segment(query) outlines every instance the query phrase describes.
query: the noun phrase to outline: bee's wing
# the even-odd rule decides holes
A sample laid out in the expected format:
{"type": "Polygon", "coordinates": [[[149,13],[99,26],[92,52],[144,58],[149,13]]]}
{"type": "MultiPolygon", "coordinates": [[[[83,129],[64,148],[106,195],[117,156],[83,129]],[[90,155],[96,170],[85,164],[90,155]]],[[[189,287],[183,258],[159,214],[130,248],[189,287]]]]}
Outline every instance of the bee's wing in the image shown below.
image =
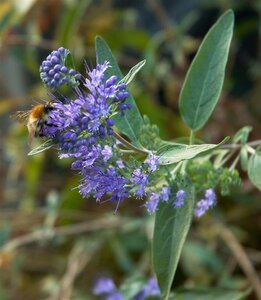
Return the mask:
{"type": "Polygon", "coordinates": [[[18,111],[11,115],[11,118],[21,123],[26,124],[28,121],[30,113],[30,110],[26,110],[28,111],[18,111]]]}

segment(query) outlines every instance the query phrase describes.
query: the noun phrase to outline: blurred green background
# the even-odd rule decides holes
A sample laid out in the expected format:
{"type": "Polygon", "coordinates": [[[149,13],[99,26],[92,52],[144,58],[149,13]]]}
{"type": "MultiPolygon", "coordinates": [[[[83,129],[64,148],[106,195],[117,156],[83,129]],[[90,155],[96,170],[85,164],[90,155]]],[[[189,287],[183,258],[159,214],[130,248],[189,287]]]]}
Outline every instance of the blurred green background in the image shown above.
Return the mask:
{"type": "MultiPolygon", "coordinates": [[[[97,205],[94,199],[82,199],[76,189],[79,178],[70,168],[70,161],[58,159],[55,151],[51,150],[33,157],[28,157],[29,148],[26,128],[10,119],[10,115],[18,110],[28,109],[42,98],[48,100],[48,93],[40,81],[39,68],[42,61],[52,50],[62,46],[69,48],[74,56],[77,68],[84,72],[83,59],[93,67],[95,63],[94,39],[96,35],[103,36],[116,56],[124,74],[139,61],[145,58],[148,62],[129,87],[142,113],[148,115],[152,122],[159,126],[162,139],[173,139],[188,135],[189,131],[180,118],[178,110],[178,97],[187,70],[205,34],[218,17],[229,7],[235,11],[235,28],[223,92],[217,108],[205,129],[197,136],[209,143],[219,142],[224,136],[232,136],[244,125],[254,126],[250,140],[261,139],[261,122],[261,4],[260,0],[186,0],[143,1],[111,0],[44,0],[8,1],[0,0],[0,228],[0,300],[11,299],[79,300],[95,299],[91,292],[95,279],[101,276],[111,276],[118,285],[131,277],[149,278],[152,273],[150,262],[150,243],[153,227],[153,216],[149,216],[135,199],[125,201],[115,216],[113,204],[107,203],[97,205]]],[[[173,286],[194,287],[208,286],[243,290],[250,286],[255,286],[248,299],[261,299],[261,287],[257,285],[261,274],[261,195],[250,183],[245,173],[241,172],[243,184],[228,197],[219,197],[218,206],[201,220],[194,220],[181,260],[173,286]]]]}

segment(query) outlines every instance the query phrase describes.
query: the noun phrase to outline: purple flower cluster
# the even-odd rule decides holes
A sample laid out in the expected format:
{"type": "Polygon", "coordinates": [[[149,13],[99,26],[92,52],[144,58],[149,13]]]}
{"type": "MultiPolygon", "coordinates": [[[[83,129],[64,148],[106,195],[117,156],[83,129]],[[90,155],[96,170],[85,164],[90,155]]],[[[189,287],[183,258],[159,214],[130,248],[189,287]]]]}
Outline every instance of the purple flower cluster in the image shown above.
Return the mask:
{"type": "Polygon", "coordinates": [[[215,191],[211,188],[205,191],[205,198],[198,201],[194,212],[195,216],[199,218],[200,217],[205,214],[206,211],[213,207],[216,203],[216,195],[215,191]]]}
{"type": "MultiPolygon", "coordinates": [[[[157,210],[160,200],[163,202],[168,202],[170,198],[171,193],[171,189],[168,187],[163,187],[161,190],[156,193],[157,192],[152,192],[149,197],[149,199],[146,203],[145,205],[149,213],[153,213],[157,210]]],[[[173,205],[176,209],[177,208],[181,206],[184,205],[186,196],[186,192],[185,191],[181,189],[176,192],[176,197],[174,201],[173,200],[173,205]]]]}
{"type": "Polygon", "coordinates": [[[73,157],[75,160],[72,165],[72,169],[79,171],[83,178],[79,187],[80,191],[83,196],[88,196],[92,194],[99,200],[104,196],[110,193],[110,200],[119,202],[123,199],[129,196],[124,186],[128,183],[126,178],[119,173],[114,164],[116,143],[113,134],[114,132],[112,127],[114,123],[111,116],[119,111],[123,113],[127,106],[123,106],[124,102],[129,95],[124,84],[117,84],[118,80],[116,76],[112,76],[107,79],[104,72],[110,67],[108,61],[92,70],[87,69],[87,77],[84,83],[87,90],[76,92],[76,96],[74,100],[68,99],[60,99],[54,98],[52,104],[52,110],[49,114],[47,123],[43,128],[42,134],[53,139],[59,146],[61,150],[60,158],[73,157]]]}
{"type": "MultiPolygon", "coordinates": [[[[120,300],[124,299],[124,295],[116,288],[115,284],[111,278],[106,277],[102,277],[97,280],[93,289],[93,294],[96,295],[103,295],[105,296],[104,300],[120,300]]],[[[142,300],[148,298],[146,297],[155,296],[160,296],[160,290],[156,281],[154,277],[148,280],[148,281],[142,289],[135,295],[133,299],[136,300],[142,300]]]]}
{"type": "Polygon", "coordinates": [[[61,99],[54,98],[51,105],[53,109],[48,116],[48,122],[43,135],[53,137],[57,136],[60,142],[64,143],[62,149],[68,149],[69,154],[73,151],[78,152],[79,148],[84,144],[95,145],[97,137],[104,138],[108,135],[112,135],[113,131],[112,127],[114,123],[110,117],[118,111],[124,112],[126,105],[122,106],[129,95],[126,89],[126,84],[117,84],[118,79],[114,75],[106,80],[105,71],[110,67],[108,61],[98,66],[92,70],[87,69],[87,77],[83,85],[88,89],[82,91],[76,90],[74,100],[65,98],[61,99]]]}
{"type": "MultiPolygon", "coordinates": [[[[147,195],[153,184],[151,180],[152,174],[158,169],[159,161],[158,157],[148,151],[148,155],[143,163],[137,160],[132,156],[123,162],[124,145],[116,139],[113,128],[114,123],[112,116],[116,114],[124,115],[126,109],[130,108],[125,101],[129,95],[126,84],[119,83],[118,78],[113,75],[108,78],[106,75],[106,70],[111,67],[107,61],[102,64],[99,64],[92,70],[86,67],[87,75],[83,83],[84,88],[74,90],[74,99],[64,97],[59,99],[53,96],[53,100],[50,104],[52,108],[48,114],[48,118],[41,129],[41,135],[50,138],[60,148],[60,158],[73,158],[72,169],[79,172],[82,177],[79,187],[80,193],[85,197],[92,195],[99,201],[103,199],[117,203],[117,209],[122,200],[131,196],[142,197],[147,195]]],[[[160,200],[167,201],[169,196],[169,190],[163,187],[159,195],[160,200]]],[[[154,209],[148,204],[146,206],[151,213],[154,209]]],[[[52,53],[50,60],[57,55],[52,53]]],[[[56,52],[61,52],[60,48],[56,52]]],[[[151,198],[153,193],[149,193],[151,198]]]]}
{"type": "Polygon", "coordinates": [[[77,86],[80,79],[82,76],[73,69],[69,69],[66,65],[66,59],[70,52],[69,50],[61,47],[59,49],[51,52],[46,59],[42,63],[40,67],[40,76],[44,84],[52,90],[56,90],[61,86],[66,83],[73,87],[77,86]]]}
{"type": "MultiPolygon", "coordinates": [[[[171,191],[169,187],[164,187],[159,191],[150,193],[149,198],[145,205],[149,213],[155,213],[158,207],[160,200],[163,202],[168,202],[171,194],[171,191]]],[[[209,209],[213,207],[216,203],[216,194],[214,190],[215,189],[210,188],[205,191],[205,198],[198,201],[194,212],[195,216],[199,218],[200,217],[209,209]]],[[[176,192],[176,197],[174,201],[173,200],[173,205],[176,209],[184,205],[187,194],[184,190],[181,189],[176,192]]]]}

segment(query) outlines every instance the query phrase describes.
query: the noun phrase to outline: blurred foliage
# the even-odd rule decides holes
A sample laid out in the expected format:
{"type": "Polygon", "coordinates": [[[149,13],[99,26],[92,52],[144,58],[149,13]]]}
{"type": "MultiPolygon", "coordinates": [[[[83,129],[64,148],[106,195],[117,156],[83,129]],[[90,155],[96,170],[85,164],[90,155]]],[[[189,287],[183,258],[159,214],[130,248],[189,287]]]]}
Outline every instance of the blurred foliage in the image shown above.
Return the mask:
{"type": "MultiPolygon", "coordinates": [[[[243,126],[250,125],[253,129],[249,139],[260,139],[261,126],[260,122],[261,116],[260,96],[261,92],[261,49],[260,24],[261,6],[259,0],[217,0],[213,1],[149,0],[145,1],[109,0],[47,0],[7,1],[1,0],[0,5],[0,158],[0,199],[1,203],[0,234],[0,299],[76,299],[94,299],[91,292],[94,281],[100,275],[110,276],[119,284],[131,276],[151,277],[149,242],[152,234],[153,216],[148,216],[138,200],[128,201],[122,204],[117,214],[113,215],[114,207],[108,203],[96,204],[94,199],[82,199],[74,188],[78,183],[78,176],[71,171],[69,162],[60,161],[51,150],[33,157],[28,157],[27,133],[24,127],[13,122],[9,117],[16,110],[28,109],[37,101],[49,98],[41,83],[38,70],[41,62],[50,51],[60,46],[69,48],[76,59],[76,67],[83,70],[83,58],[90,65],[95,65],[94,37],[99,34],[107,41],[117,58],[124,74],[140,60],[146,58],[147,63],[130,87],[142,114],[148,115],[152,122],[159,126],[162,138],[174,139],[188,134],[188,129],[184,127],[178,112],[178,97],[186,71],[205,33],[224,10],[231,8],[235,11],[236,25],[223,93],[217,109],[205,129],[197,137],[211,143],[219,142],[223,136],[232,135],[243,126]]],[[[244,270],[244,259],[239,257],[233,245],[237,244],[261,277],[261,249],[260,230],[261,203],[260,195],[243,174],[243,186],[236,188],[229,197],[219,197],[218,207],[199,221],[195,220],[183,252],[174,286],[203,288],[207,286],[244,290],[251,285],[252,277],[244,270]],[[229,238],[229,233],[233,234],[234,240],[229,238]]],[[[253,291],[246,299],[257,299],[253,291]]]]}

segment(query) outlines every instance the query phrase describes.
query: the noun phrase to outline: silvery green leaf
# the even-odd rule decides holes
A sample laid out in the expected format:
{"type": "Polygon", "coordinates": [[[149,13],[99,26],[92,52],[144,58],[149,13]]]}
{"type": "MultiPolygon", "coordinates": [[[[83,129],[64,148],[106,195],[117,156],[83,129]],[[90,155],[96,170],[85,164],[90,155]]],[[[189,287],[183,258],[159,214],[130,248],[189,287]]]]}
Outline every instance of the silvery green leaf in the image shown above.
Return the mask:
{"type": "Polygon", "coordinates": [[[133,67],[132,67],[126,76],[123,76],[125,77],[118,82],[120,83],[125,83],[127,85],[133,80],[135,76],[141,69],[145,64],[146,62],[146,60],[143,60],[137,64],[133,67]]]}
{"type": "Polygon", "coordinates": [[[241,142],[243,144],[247,143],[248,138],[249,134],[252,130],[252,127],[250,126],[246,126],[242,128],[234,135],[233,139],[232,137],[232,142],[235,143],[241,142]]]}
{"type": "Polygon", "coordinates": [[[206,154],[212,150],[216,149],[222,145],[227,142],[228,138],[225,138],[223,141],[218,144],[208,144],[194,145],[190,145],[175,143],[170,143],[166,144],[160,148],[157,152],[158,157],[159,155],[160,163],[163,165],[165,165],[177,163],[181,161],[190,159],[194,158],[199,155],[204,154],[206,154]]]}
{"type": "Polygon", "coordinates": [[[228,54],[233,32],[234,20],[234,14],[232,10],[228,10],[222,15],[209,31],[205,37],[187,73],[180,95],[179,104],[181,116],[186,124],[194,131],[195,131],[203,127],[211,115],[218,101],[223,84],[228,54]]]}
{"type": "MultiPolygon", "coordinates": [[[[193,213],[195,196],[195,191],[191,182],[187,179],[185,179],[182,189],[186,192],[185,204],[178,208],[173,207],[173,203],[174,197],[166,203],[160,202],[156,213],[155,220],[154,233],[152,243],[152,258],[154,270],[161,292],[161,299],[168,299],[168,297],[172,283],[180,257],[182,249],[190,227],[193,213]]],[[[173,186],[173,190],[177,191],[177,187],[173,186]]]]}
{"type": "MultiPolygon", "coordinates": [[[[120,132],[124,134],[137,146],[142,146],[139,140],[140,134],[141,129],[143,125],[143,119],[138,108],[134,99],[130,94],[128,98],[125,102],[131,106],[131,109],[125,111],[124,116],[116,115],[113,118],[116,126],[120,131],[120,132]]],[[[109,61],[111,67],[106,70],[106,73],[108,77],[115,75],[122,80],[123,76],[117,63],[116,59],[112,53],[111,50],[107,44],[99,35],[96,39],[96,51],[97,63],[101,64],[105,62],[105,61],[109,61]]]]}
{"type": "Polygon", "coordinates": [[[39,146],[35,148],[28,153],[28,156],[32,156],[33,155],[38,154],[46,150],[51,148],[54,144],[52,140],[48,140],[39,146]]]}

